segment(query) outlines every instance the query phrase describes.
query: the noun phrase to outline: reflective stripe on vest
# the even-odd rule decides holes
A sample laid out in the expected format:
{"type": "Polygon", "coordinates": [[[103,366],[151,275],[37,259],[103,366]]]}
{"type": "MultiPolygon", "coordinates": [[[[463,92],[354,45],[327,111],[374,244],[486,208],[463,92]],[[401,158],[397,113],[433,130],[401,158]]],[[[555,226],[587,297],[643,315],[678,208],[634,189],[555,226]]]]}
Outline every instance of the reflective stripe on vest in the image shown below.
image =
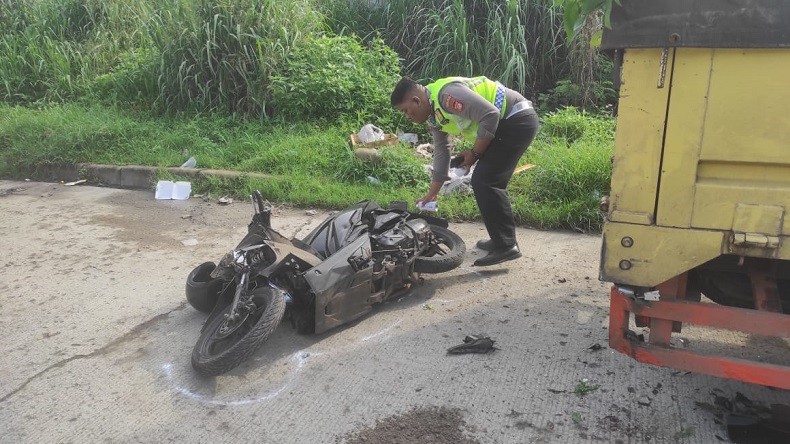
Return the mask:
{"type": "Polygon", "coordinates": [[[449,77],[441,79],[426,86],[430,94],[431,103],[434,113],[432,120],[444,132],[455,135],[462,135],[469,140],[473,140],[477,137],[478,123],[451,113],[444,109],[439,100],[439,91],[447,84],[451,82],[461,82],[477,93],[486,100],[494,105],[499,111],[500,119],[504,118],[506,106],[505,91],[502,85],[483,76],[473,78],[457,77],[449,77]]]}

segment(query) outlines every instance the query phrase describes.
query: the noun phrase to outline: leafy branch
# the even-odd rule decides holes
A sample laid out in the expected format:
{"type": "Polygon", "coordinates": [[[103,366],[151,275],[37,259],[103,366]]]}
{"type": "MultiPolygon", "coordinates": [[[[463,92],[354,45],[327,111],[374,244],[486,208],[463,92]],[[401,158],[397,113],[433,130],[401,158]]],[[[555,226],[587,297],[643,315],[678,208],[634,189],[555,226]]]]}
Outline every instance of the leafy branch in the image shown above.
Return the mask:
{"type": "MultiPolygon", "coordinates": [[[[613,4],[621,5],[621,0],[554,0],[554,5],[562,7],[563,11],[563,17],[564,27],[569,40],[574,38],[582,28],[586,19],[590,14],[599,10],[603,12],[603,20],[604,26],[611,29],[610,17],[613,4]]],[[[592,37],[591,43],[595,46],[600,42],[600,31],[592,37]]]]}

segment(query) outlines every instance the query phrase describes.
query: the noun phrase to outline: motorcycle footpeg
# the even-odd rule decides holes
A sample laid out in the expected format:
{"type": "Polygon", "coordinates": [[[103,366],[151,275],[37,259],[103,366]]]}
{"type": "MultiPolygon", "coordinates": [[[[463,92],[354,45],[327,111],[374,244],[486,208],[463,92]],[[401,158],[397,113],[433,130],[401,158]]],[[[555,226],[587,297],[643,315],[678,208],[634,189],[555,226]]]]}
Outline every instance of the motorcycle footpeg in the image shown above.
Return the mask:
{"type": "Polygon", "coordinates": [[[446,353],[450,354],[481,353],[488,353],[499,349],[494,346],[495,341],[489,337],[481,334],[477,335],[469,335],[465,337],[462,344],[448,348],[446,353]]]}

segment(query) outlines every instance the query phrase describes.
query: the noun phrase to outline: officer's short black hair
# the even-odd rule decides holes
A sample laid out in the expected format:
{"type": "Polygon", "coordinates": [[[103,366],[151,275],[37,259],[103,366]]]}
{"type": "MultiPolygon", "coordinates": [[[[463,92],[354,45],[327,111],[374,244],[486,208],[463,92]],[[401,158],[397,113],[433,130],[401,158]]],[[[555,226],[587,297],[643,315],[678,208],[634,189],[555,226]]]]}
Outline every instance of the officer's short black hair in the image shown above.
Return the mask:
{"type": "Polygon", "coordinates": [[[414,88],[419,85],[415,81],[408,77],[403,77],[396,85],[391,95],[391,105],[394,107],[400,104],[406,99],[406,95],[414,88]]]}

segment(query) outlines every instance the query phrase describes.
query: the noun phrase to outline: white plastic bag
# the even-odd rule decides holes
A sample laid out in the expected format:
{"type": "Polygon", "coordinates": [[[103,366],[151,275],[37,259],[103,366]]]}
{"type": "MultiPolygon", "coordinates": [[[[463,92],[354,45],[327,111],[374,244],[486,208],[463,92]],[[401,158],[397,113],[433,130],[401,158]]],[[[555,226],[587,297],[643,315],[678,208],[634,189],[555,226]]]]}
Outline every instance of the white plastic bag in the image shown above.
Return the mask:
{"type": "Polygon", "coordinates": [[[372,142],[378,141],[384,139],[385,135],[383,130],[371,124],[365,124],[361,129],[357,135],[361,143],[366,144],[372,142]]]}
{"type": "Polygon", "coordinates": [[[451,194],[453,193],[464,194],[472,192],[471,183],[471,178],[475,165],[474,165],[467,171],[464,167],[450,168],[448,176],[449,176],[449,180],[445,181],[440,190],[440,194],[451,194]]]}

